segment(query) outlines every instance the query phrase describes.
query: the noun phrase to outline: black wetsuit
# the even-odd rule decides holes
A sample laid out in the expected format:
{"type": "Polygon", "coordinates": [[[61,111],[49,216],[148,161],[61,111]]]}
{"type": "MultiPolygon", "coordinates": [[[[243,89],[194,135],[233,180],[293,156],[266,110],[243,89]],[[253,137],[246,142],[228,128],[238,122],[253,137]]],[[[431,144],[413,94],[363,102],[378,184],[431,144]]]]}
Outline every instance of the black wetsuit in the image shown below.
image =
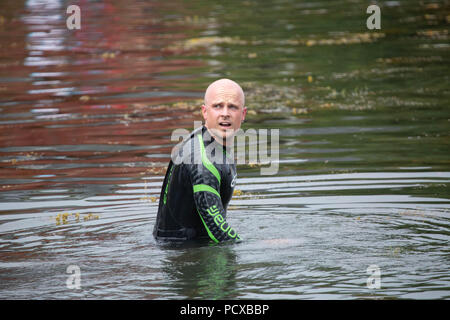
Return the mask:
{"type": "Polygon", "coordinates": [[[168,166],[161,192],[158,211],[153,233],[154,237],[158,240],[174,240],[211,239],[216,242],[240,239],[239,234],[226,222],[226,210],[233,193],[236,180],[236,167],[232,158],[227,153],[227,149],[213,139],[204,126],[193,131],[188,138],[177,146],[172,153],[172,159],[168,166]]]}

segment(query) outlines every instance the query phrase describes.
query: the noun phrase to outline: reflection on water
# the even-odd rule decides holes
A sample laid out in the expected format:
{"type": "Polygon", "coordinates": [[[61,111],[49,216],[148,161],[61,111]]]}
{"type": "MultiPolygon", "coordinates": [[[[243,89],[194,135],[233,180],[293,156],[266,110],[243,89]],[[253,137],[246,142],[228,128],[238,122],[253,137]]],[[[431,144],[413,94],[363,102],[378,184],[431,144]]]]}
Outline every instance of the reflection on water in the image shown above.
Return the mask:
{"type": "Polygon", "coordinates": [[[169,3],[134,0],[82,2],[82,30],[66,30],[65,1],[3,1],[0,21],[0,297],[17,299],[94,298],[141,299],[199,298],[214,299],[253,298],[259,299],[450,298],[449,255],[448,251],[450,199],[448,195],[449,171],[448,50],[448,5],[444,2],[392,1],[382,4],[382,30],[370,33],[365,28],[365,6],[351,2],[275,1],[262,5],[248,0],[238,7],[232,2],[210,4],[203,0],[169,3]],[[174,128],[192,129],[198,119],[202,93],[208,83],[219,77],[231,77],[244,85],[249,113],[243,129],[280,129],[279,173],[274,176],[260,176],[260,166],[239,165],[238,191],[229,206],[229,221],[239,229],[245,241],[235,245],[200,244],[169,248],[155,243],[151,235],[165,168],[172,148],[171,133],[174,128]],[[81,272],[81,289],[67,289],[68,265],[79,265],[81,272]],[[367,289],[368,266],[377,265],[381,271],[381,289],[367,289]]]}
{"type": "Polygon", "coordinates": [[[194,247],[193,249],[177,250],[168,253],[163,262],[162,272],[175,284],[173,287],[175,295],[194,298],[213,299],[229,299],[237,296],[236,279],[237,270],[236,263],[236,255],[232,248],[225,246],[220,246],[212,249],[208,247],[194,247]]]}

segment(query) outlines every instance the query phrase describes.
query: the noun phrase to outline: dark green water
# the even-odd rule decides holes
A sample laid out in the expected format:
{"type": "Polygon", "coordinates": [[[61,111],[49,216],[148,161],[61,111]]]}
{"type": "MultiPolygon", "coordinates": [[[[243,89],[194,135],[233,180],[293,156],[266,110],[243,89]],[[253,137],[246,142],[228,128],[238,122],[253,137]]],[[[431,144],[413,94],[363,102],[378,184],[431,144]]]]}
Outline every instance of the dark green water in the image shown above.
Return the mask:
{"type": "Polygon", "coordinates": [[[0,3],[0,298],[23,299],[244,299],[389,299],[393,298],[446,299],[450,298],[449,253],[450,227],[449,97],[450,46],[449,41],[450,6],[448,1],[381,1],[381,30],[367,30],[367,1],[170,1],[110,1],[82,2],[82,30],[67,30],[66,23],[68,1],[10,1],[0,3]],[[241,244],[168,248],[157,246],[151,236],[162,179],[174,143],[170,138],[174,129],[192,129],[199,113],[203,91],[209,83],[220,77],[232,78],[244,86],[249,113],[242,130],[276,129],[280,131],[278,169],[276,175],[261,176],[261,165],[239,165],[237,190],[228,210],[229,221],[245,240],[241,244]],[[72,290],[66,286],[69,265],[77,265],[81,272],[81,288],[72,290]],[[380,270],[380,288],[370,288],[368,268],[375,264],[380,270]]]}

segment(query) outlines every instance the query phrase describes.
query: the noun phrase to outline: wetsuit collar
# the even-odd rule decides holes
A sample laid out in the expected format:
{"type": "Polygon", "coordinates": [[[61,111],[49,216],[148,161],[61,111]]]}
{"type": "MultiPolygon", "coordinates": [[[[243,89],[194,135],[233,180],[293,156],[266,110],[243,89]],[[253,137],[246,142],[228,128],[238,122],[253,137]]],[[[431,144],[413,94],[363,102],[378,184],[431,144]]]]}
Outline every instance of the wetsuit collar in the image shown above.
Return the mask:
{"type": "Polygon", "coordinates": [[[233,162],[234,162],[232,158],[228,155],[231,155],[233,150],[232,151],[232,147],[225,145],[224,145],[220,143],[215,139],[213,135],[208,129],[204,124],[202,127],[202,134],[204,142],[208,143],[214,143],[223,148],[221,149],[228,160],[228,161],[233,162]]]}

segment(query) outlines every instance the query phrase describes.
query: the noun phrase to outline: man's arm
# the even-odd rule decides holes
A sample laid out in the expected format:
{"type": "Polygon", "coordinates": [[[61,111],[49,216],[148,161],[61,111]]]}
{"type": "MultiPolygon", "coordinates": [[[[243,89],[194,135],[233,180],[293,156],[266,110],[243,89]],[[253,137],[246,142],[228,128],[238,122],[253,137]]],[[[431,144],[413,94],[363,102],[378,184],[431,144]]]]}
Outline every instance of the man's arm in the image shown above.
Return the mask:
{"type": "Polygon", "coordinates": [[[194,192],[194,199],[197,211],[210,238],[217,243],[220,242],[230,240],[239,240],[240,238],[236,231],[229,225],[225,218],[225,211],[221,201],[220,196],[216,190],[208,185],[204,184],[197,184],[193,186],[194,192]]]}
{"type": "Polygon", "coordinates": [[[202,152],[202,163],[191,165],[190,178],[192,184],[194,200],[197,211],[210,238],[216,243],[231,240],[239,240],[240,238],[236,231],[229,225],[225,218],[226,215],[222,203],[220,195],[220,174],[213,164],[209,161],[204,152],[203,148],[199,151],[202,152]]]}

